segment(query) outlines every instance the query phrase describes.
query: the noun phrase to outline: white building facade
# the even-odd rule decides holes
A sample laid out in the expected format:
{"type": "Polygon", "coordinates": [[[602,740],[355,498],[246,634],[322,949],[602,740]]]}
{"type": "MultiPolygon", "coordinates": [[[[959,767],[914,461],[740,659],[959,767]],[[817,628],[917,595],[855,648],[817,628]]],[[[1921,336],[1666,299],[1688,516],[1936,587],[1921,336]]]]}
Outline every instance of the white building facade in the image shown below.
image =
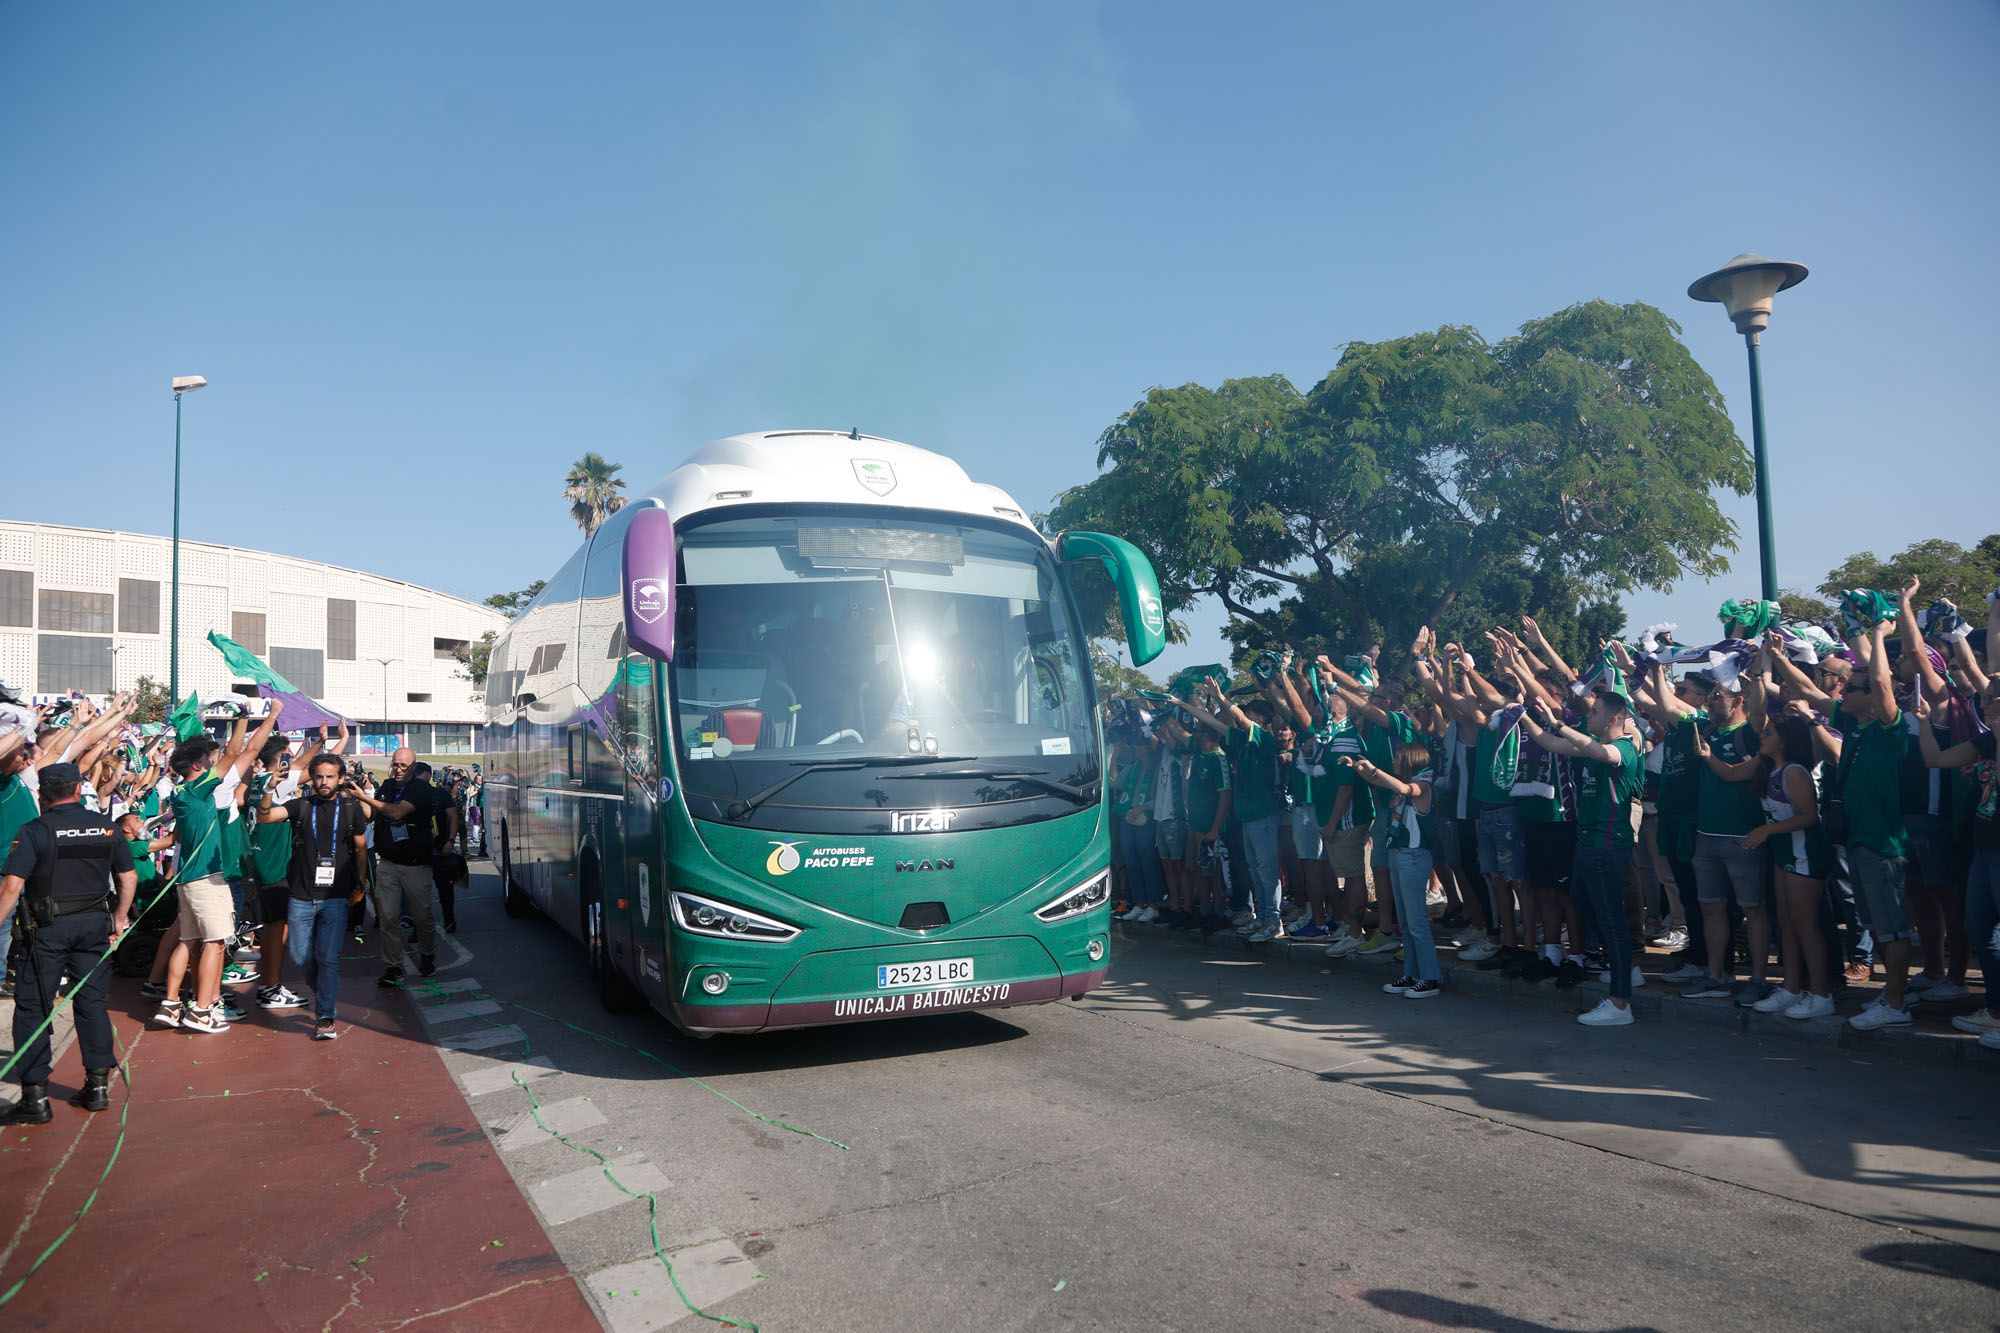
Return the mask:
{"type": "MultiPolygon", "coordinates": [[[[484,702],[460,664],[459,653],[508,622],[489,608],[394,579],[275,554],[184,540],[181,544],[180,678],[182,694],[195,690],[205,702],[256,693],[253,686],[233,675],[206,637],[212,629],[239,642],[324,706],[359,722],[372,750],[399,741],[423,753],[472,753],[478,749],[484,702]]],[[[142,675],[168,683],[172,544],[168,537],[0,520],[0,677],[24,693],[82,692],[99,695],[132,688],[142,675]]]]}

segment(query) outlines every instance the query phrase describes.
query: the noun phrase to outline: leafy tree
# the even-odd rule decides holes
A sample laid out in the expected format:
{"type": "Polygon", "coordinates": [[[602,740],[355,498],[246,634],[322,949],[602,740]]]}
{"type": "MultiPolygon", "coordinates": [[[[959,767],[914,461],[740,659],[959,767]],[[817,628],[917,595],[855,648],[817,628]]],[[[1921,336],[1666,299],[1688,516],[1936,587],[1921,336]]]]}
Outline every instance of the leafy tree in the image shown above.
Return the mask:
{"type": "Polygon", "coordinates": [[[1834,604],[1813,594],[1793,589],[1781,589],[1778,598],[1784,619],[1788,621],[1801,621],[1817,624],[1831,623],[1837,611],[1834,604]]]}
{"type": "Polygon", "coordinates": [[[1056,497],[1051,528],[1097,527],[1133,539],[1153,560],[1170,614],[1212,595],[1228,610],[1239,652],[1282,640],[1306,647],[1382,643],[1392,664],[1422,623],[1463,635],[1495,620],[1537,613],[1561,648],[1583,652],[1585,636],[1623,626],[1613,595],[1725,571],[1736,530],[1715,502],[1715,487],[1748,492],[1750,463],[1713,383],[1678,339],[1678,327],[1654,307],[1588,302],[1532,322],[1496,346],[1462,326],[1345,348],[1336,367],[1305,396],[1280,376],[1153,390],[1099,437],[1099,476],[1056,497]]]}
{"type": "Polygon", "coordinates": [[[164,722],[172,705],[166,685],[149,675],[141,675],[135,682],[132,700],[134,711],[131,721],[140,724],[164,722]]]}
{"type": "Polygon", "coordinates": [[[454,654],[458,661],[460,678],[469,680],[478,688],[483,689],[487,678],[492,650],[497,639],[496,631],[489,630],[484,632],[479,640],[455,651],[454,654]]]}
{"type": "Polygon", "coordinates": [[[483,605],[493,608],[510,619],[516,616],[528,606],[546,585],[546,580],[537,579],[525,588],[511,592],[496,593],[484,599],[483,605]]]}
{"type": "Polygon", "coordinates": [[[586,452],[571,468],[564,481],[564,499],[570,503],[571,516],[586,535],[593,533],[604,520],[624,506],[627,498],[622,494],[626,483],[616,475],[622,470],[622,465],[611,463],[596,452],[586,452]]]}
{"type": "Polygon", "coordinates": [[[1125,663],[1112,648],[1099,641],[1093,641],[1090,646],[1097,695],[1100,700],[1134,696],[1139,689],[1158,691],[1163,687],[1144,670],[1125,663]]]}
{"type": "Polygon", "coordinates": [[[1971,551],[1953,541],[1935,538],[1920,540],[1885,560],[1866,550],[1851,557],[1829,572],[1818,591],[1835,600],[1845,590],[1861,588],[1897,591],[1912,573],[1921,579],[1920,603],[1942,598],[1952,600],[1972,620],[1982,619],[1985,596],[2000,585],[2000,532],[1983,538],[1971,551]]]}

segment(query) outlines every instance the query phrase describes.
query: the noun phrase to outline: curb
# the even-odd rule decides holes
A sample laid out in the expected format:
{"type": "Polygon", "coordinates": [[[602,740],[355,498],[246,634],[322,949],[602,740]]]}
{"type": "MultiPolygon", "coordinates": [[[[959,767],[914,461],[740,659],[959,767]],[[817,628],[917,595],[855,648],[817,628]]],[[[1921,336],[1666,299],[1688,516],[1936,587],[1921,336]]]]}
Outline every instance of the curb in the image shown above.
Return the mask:
{"type": "MultiPolygon", "coordinates": [[[[1649,986],[1630,997],[1637,1019],[1779,1039],[1798,1045],[1926,1064],[1965,1065],[2000,1073],[2000,1053],[1980,1048],[1977,1037],[1953,1031],[1937,1032],[1907,1027],[1857,1031],[1841,1015],[1799,1021],[1755,1012],[1725,1001],[1691,1000],[1649,986]]],[[[1451,959],[1455,951],[1440,948],[1445,990],[1462,994],[1500,994],[1521,1003],[1575,1013],[1591,1008],[1609,989],[1593,978],[1566,992],[1544,983],[1527,983],[1451,959]]],[[[1198,950],[1241,952],[1314,969],[1326,964],[1324,945],[1276,939],[1256,945],[1232,931],[1220,931],[1204,939],[1198,934],[1155,925],[1133,925],[1113,920],[1112,929],[1121,942],[1159,942],[1198,950]]],[[[1387,959],[1351,954],[1340,960],[1343,971],[1364,968],[1390,979],[1399,965],[1387,959]]]]}

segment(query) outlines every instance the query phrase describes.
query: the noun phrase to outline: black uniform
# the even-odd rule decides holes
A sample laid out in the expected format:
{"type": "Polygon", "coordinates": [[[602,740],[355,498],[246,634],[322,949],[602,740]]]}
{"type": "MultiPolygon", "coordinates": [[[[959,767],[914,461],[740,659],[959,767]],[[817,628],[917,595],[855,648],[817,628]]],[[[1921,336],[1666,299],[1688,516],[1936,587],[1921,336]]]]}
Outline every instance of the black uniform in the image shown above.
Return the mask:
{"type": "Polygon", "coordinates": [[[115,875],[135,870],[129,846],[112,822],[77,803],[65,803],[24,826],[0,873],[25,880],[17,921],[27,928],[28,952],[17,991],[13,1030],[15,1045],[22,1054],[15,1073],[25,1085],[46,1083],[52,1063],[47,1030],[37,1031],[53,1009],[64,973],[79,980],[71,997],[75,1028],[85,1069],[104,1070],[116,1064],[107,1001],[110,966],[98,966],[109,945],[115,875]]]}

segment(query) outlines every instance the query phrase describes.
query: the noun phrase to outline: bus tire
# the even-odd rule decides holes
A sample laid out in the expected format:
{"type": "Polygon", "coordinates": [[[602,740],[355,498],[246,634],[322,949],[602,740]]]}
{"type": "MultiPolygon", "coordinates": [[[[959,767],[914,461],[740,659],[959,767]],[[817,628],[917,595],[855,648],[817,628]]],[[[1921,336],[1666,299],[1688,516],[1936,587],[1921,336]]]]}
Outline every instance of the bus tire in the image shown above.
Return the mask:
{"type": "Polygon", "coordinates": [[[618,972],[609,950],[602,898],[595,866],[594,862],[585,865],[582,901],[584,933],[591,975],[597,984],[601,1006],[609,1013],[622,1014],[634,1012],[642,1006],[642,997],[627,979],[618,972]]]}
{"type": "Polygon", "coordinates": [[[529,915],[533,904],[517,886],[514,879],[508,830],[503,823],[500,833],[500,873],[503,883],[503,909],[508,917],[523,918],[529,915]]]}

